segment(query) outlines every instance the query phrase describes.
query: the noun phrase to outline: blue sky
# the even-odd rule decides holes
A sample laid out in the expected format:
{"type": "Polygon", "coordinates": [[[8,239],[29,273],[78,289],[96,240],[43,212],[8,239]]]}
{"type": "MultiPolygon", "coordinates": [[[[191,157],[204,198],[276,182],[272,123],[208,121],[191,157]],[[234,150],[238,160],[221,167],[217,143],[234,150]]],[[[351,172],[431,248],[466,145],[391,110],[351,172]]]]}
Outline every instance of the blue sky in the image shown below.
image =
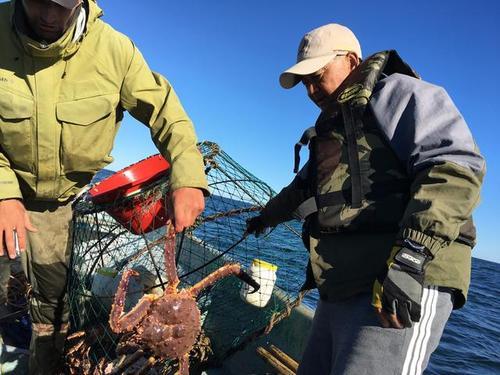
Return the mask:
{"type": "MultiPolygon", "coordinates": [[[[498,25],[500,1],[492,0],[465,1],[458,0],[406,2],[391,0],[381,2],[363,1],[234,1],[137,1],[99,0],[99,4],[104,9],[106,21],[133,39],[153,69],[165,75],[173,84],[196,127],[199,139],[215,141],[239,163],[278,190],[292,179],[293,147],[305,128],[313,124],[319,110],[307,99],[302,86],[289,90],[280,89],[278,75],[294,62],[298,43],[304,33],[325,23],[336,22],[350,27],[358,36],[365,56],[384,49],[397,49],[401,56],[417,70],[425,80],[444,86],[467,121],[488,164],[481,205],[475,212],[479,241],[473,255],[480,258],[500,262],[500,248],[496,236],[499,231],[500,200],[498,194],[500,183],[500,134],[498,117],[500,78],[497,70],[500,59],[500,29],[498,25]]],[[[127,117],[115,145],[113,169],[118,169],[155,152],[146,128],[127,117]]]]}

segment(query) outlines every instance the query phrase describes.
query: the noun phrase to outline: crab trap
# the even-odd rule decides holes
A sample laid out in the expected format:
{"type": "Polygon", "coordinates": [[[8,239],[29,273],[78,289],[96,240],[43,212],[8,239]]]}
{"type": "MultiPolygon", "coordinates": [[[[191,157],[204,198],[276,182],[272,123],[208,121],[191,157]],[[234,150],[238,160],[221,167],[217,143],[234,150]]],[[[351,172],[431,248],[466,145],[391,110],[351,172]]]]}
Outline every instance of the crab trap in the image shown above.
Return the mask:
{"type": "Polygon", "coordinates": [[[274,193],[270,187],[240,166],[214,143],[205,142],[198,144],[204,160],[211,195],[206,200],[206,208],[190,229],[176,235],[172,248],[175,265],[173,274],[164,258],[168,247],[166,206],[169,198],[168,163],[158,155],[151,157],[114,174],[96,184],[75,203],[73,226],[73,247],[70,270],[69,293],[71,332],[66,345],[67,368],[70,373],[118,373],[122,372],[169,373],[178,368],[176,357],[160,355],[144,337],[144,331],[154,329],[160,335],[166,328],[151,317],[161,315],[160,299],[167,294],[173,294],[169,286],[176,273],[180,281],[176,293],[197,288],[202,280],[206,281],[193,296],[200,315],[193,315],[200,323],[186,319],[169,328],[173,337],[181,336],[193,326],[201,326],[194,333],[194,343],[187,352],[191,365],[208,367],[219,363],[254,339],[267,332],[300,302],[307,258],[295,223],[280,225],[261,237],[245,236],[246,221],[257,214],[274,193]],[[110,314],[116,293],[121,290],[124,296],[123,313],[131,312],[141,300],[140,312],[126,322],[131,328],[115,334],[110,327],[110,314]],[[226,277],[206,280],[207,276],[226,266],[236,264],[260,284],[260,290],[250,295],[251,288],[233,273],[226,277]],[[124,288],[122,277],[125,271],[130,278],[124,288]]]}

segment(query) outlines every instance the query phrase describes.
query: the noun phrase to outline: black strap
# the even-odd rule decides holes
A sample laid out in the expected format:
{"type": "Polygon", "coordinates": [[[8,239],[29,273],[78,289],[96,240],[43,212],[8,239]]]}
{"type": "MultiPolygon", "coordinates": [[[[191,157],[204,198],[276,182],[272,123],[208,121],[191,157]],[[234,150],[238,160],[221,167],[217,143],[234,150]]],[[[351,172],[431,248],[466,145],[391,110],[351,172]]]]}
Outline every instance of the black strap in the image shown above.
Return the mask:
{"type": "Polygon", "coordinates": [[[347,203],[346,196],[350,192],[347,190],[341,190],[320,195],[316,197],[316,204],[318,209],[331,206],[340,205],[347,203]]]}
{"type": "Polygon", "coordinates": [[[300,139],[295,145],[294,150],[294,154],[295,158],[294,163],[294,167],[293,171],[294,173],[298,173],[299,168],[300,164],[300,151],[302,147],[303,146],[307,146],[312,138],[316,136],[316,130],[314,126],[305,130],[300,139]]]}
{"type": "Polygon", "coordinates": [[[293,216],[301,220],[306,218],[307,217],[311,214],[317,212],[318,210],[316,199],[316,197],[310,197],[299,205],[295,211],[293,216]]]}
{"type": "MultiPolygon", "coordinates": [[[[376,201],[383,198],[388,195],[399,194],[409,194],[409,184],[408,180],[395,180],[388,183],[374,183],[368,186],[365,192],[365,196],[370,201],[376,201]]],[[[320,195],[316,198],[316,204],[318,209],[331,206],[339,205],[348,203],[346,197],[349,197],[349,190],[344,190],[327,193],[320,195]]]]}
{"type": "Polygon", "coordinates": [[[342,110],[346,135],[348,156],[349,162],[351,182],[352,199],[351,204],[352,208],[360,208],[362,205],[363,194],[361,182],[362,180],[360,167],[358,147],[356,135],[357,130],[361,129],[362,124],[357,123],[361,120],[354,115],[352,106],[348,104],[342,104],[341,106],[342,110]]]}
{"type": "Polygon", "coordinates": [[[455,241],[466,245],[472,248],[474,248],[474,247],[476,243],[476,229],[471,216],[469,219],[461,226],[459,234],[456,240],[455,241]]]}

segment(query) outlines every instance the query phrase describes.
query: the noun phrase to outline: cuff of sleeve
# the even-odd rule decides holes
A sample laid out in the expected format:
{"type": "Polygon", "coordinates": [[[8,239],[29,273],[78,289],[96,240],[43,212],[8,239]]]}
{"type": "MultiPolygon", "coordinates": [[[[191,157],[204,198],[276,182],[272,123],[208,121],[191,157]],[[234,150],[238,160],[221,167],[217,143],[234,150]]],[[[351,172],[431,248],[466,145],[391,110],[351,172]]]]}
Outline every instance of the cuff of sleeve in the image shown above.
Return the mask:
{"type": "Polygon", "coordinates": [[[194,181],[194,179],[191,183],[188,179],[188,181],[182,181],[181,183],[175,184],[171,184],[170,187],[171,191],[174,191],[180,188],[186,188],[184,187],[192,188],[196,188],[202,190],[204,197],[208,197],[210,196],[210,192],[206,183],[204,184],[199,181],[194,181]]]}
{"type": "Polygon", "coordinates": [[[12,181],[8,180],[6,181],[0,181],[0,200],[13,199],[23,199],[23,197],[18,184],[17,181],[12,181]]]}
{"type": "Polygon", "coordinates": [[[260,218],[265,225],[269,227],[272,227],[277,225],[278,224],[274,224],[272,220],[270,220],[270,218],[268,214],[266,213],[265,208],[260,212],[260,218]]]}
{"type": "Polygon", "coordinates": [[[170,188],[172,192],[180,188],[188,187],[191,188],[197,188],[202,190],[204,196],[206,197],[210,196],[210,192],[208,186],[207,179],[203,176],[188,176],[182,175],[180,176],[175,174],[173,169],[170,178],[170,188]]]}
{"type": "Polygon", "coordinates": [[[202,190],[205,197],[210,196],[210,192],[208,187],[208,183],[204,172],[202,160],[200,154],[189,157],[177,158],[172,164],[170,179],[170,187],[172,191],[183,187],[198,188],[202,190]]]}
{"type": "Polygon", "coordinates": [[[419,231],[410,228],[406,228],[402,230],[401,239],[409,239],[423,246],[429,250],[434,256],[439,250],[447,245],[446,241],[435,237],[430,236],[419,231]]]}

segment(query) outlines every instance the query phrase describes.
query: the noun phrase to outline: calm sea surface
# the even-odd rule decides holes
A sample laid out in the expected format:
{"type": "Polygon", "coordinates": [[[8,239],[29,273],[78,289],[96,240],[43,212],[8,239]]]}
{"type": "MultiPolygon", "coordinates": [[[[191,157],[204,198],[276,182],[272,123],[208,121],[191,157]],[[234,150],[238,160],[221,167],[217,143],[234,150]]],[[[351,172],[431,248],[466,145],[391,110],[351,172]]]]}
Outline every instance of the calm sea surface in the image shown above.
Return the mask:
{"type": "Polygon", "coordinates": [[[500,264],[473,258],[472,269],[472,280],[467,304],[461,309],[453,312],[447,325],[439,347],[432,357],[430,365],[425,374],[471,374],[475,375],[500,374],[500,264]]]}

